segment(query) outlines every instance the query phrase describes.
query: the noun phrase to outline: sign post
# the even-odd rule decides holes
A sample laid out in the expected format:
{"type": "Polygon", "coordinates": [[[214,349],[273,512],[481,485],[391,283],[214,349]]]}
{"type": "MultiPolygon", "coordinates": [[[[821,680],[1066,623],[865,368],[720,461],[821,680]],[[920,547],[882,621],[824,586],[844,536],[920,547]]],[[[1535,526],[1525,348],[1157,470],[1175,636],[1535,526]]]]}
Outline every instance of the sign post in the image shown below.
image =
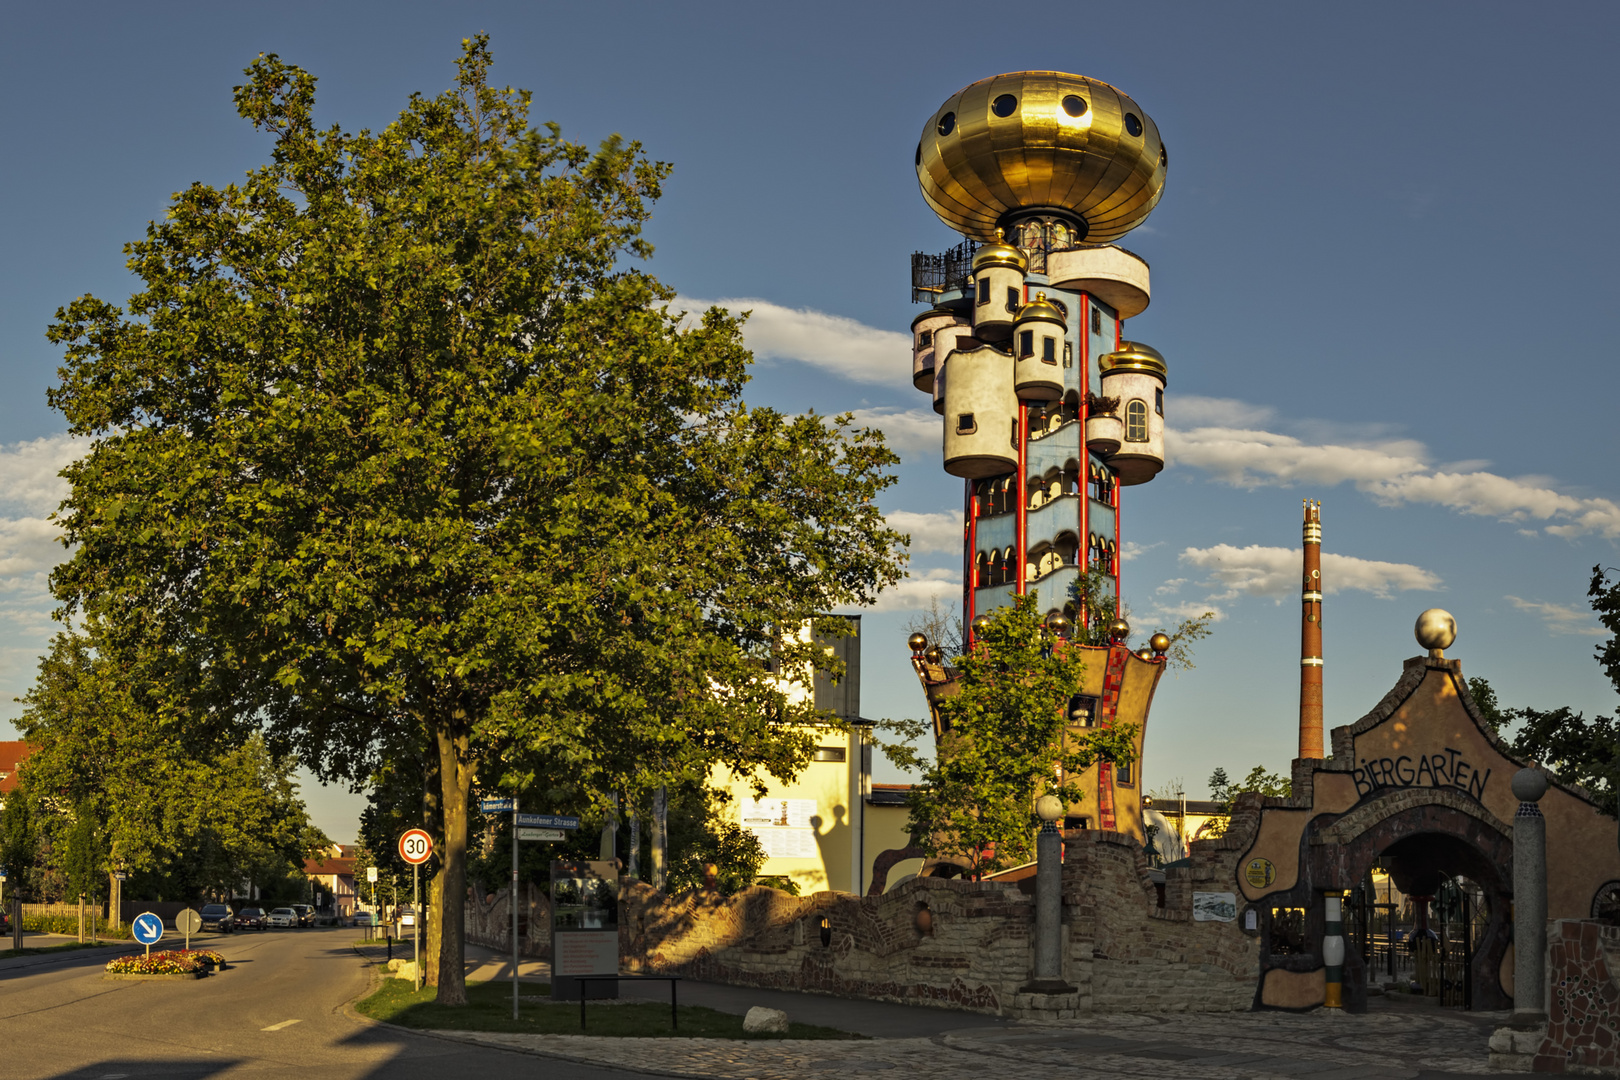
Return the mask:
{"type": "Polygon", "coordinates": [[[146,912],[139,915],[133,920],[131,928],[134,939],[146,947],[146,953],[149,957],[151,945],[160,941],[163,935],[163,924],[161,919],[156,915],[150,912],[146,912]]]}
{"type": "Polygon", "coordinates": [[[413,828],[402,834],[398,842],[398,850],[402,859],[413,866],[413,925],[415,977],[413,983],[413,990],[419,990],[422,984],[421,951],[420,868],[432,854],[433,844],[431,836],[423,829],[413,828]]]}
{"type": "Polygon", "coordinates": [[[571,1000],[584,997],[618,997],[616,982],[581,983],[578,976],[619,974],[618,897],[618,875],[615,861],[580,862],[552,860],[551,867],[553,926],[553,962],[552,995],[555,1000],[571,1000]]]}
{"type": "Polygon", "coordinates": [[[202,926],[202,920],[198,912],[190,908],[186,908],[179,913],[175,919],[176,928],[185,936],[185,947],[189,952],[189,939],[191,935],[200,931],[202,926]]]}

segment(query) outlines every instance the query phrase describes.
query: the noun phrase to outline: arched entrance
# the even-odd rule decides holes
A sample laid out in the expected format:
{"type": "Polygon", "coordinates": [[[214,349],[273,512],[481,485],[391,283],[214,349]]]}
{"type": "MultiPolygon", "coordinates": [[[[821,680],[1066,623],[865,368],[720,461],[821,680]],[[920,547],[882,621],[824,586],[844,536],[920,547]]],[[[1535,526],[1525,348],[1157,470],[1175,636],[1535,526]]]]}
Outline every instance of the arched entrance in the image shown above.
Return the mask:
{"type": "MultiPolygon", "coordinates": [[[[1388,872],[1397,890],[1409,897],[1446,897],[1458,910],[1445,912],[1448,919],[1468,920],[1466,940],[1453,936],[1446,949],[1447,960],[1467,982],[1457,1002],[1477,1011],[1508,1009],[1513,1003],[1501,975],[1510,936],[1512,845],[1507,829],[1477,803],[1458,806],[1463,801],[1445,792],[1408,789],[1388,801],[1405,805],[1384,807],[1366,806],[1338,820],[1311,840],[1328,855],[1321,887],[1354,890],[1366,881],[1376,862],[1388,872]],[[1461,878],[1476,885],[1478,891],[1459,889],[1455,880],[1461,878]],[[1345,827],[1365,824],[1357,833],[1346,837],[1345,827]]],[[[1370,973],[1366,949],[1347,948],[1344,976],[1346,1007],[1365,1009],[1370,973]]]]}

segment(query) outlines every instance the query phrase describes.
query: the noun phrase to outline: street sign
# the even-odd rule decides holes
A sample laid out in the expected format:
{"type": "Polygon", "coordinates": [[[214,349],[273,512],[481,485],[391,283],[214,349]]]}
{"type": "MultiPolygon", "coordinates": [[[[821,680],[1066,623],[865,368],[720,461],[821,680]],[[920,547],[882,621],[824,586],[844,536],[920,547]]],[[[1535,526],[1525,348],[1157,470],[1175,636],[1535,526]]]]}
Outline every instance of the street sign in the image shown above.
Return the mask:
{"type": "Polygon", "coordinates": [[[121,871],[115,871],[112,876],[115,880],[124,881],[128,879],[128,875],[127,872],[121,871]]]}
{"type": "Polygon", "coordinates": [[[486,798],[480,800],[480,810],[485,813],[496,812],[509,812],[514,809],[513,800],[509,798],[486,798]]]}
{"type": "Polygon", "coordinates": [[[563,829],[531,828],[520,827],[517,831],[519,841],[546,841],[550,842],[563,841],[567,839],[567,834],[563,829]]]}
{"type": "Polygon", "coordinates": [[[581,819],[574,816],[547,814],[539,814],[517,813],[516,822],[519,827],[527,826],[551,829],[575,830],[581,827],[581,819]]]}
{"type": "Polygon", "coordinates": [[[425,830],[417,828],[408,830],[401,835],[398,844],[399,854],[404,861],[410,864],[419,866],[431,856],[433,848],[432,838],[425,830]]]}
{"type": "Polygon", "coordinates": [[[157,943],[163,937],[163,925],[161,919],[153,913],[147,912],[137,916],[131,925],[132,935],[137,942],[147,946],[157,943]]]}
{"type": "Polygon", "coordinates": [[[175,923],[177,930],[188,937],[201,931],[202,925],[202,920],[198,912],[187,907],[175,917],[175,923]]]}
{"type": "Polygon", "coordinates": [[[377,883],[379,876],[379,871],[377,867],[373,866],[367,868],[367,881],[370,883],[377,883]]]}
{"type": "Polygon", "coordinates": [[[0,882],[3,882],[7,880],[7,872],[4,867],[0,867],[0,882]]]}

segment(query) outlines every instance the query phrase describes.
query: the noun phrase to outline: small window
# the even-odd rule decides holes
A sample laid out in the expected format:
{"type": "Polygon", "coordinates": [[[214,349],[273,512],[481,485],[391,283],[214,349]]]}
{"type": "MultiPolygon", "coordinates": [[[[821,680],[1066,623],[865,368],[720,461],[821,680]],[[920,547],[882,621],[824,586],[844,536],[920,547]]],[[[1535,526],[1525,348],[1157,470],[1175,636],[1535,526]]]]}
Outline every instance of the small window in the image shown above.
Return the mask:
{"type": "Polygon", "coordinates": [[[1029,357],[1034,355],[1034,338],[1033,331],[1027,330],[1019,332],[1019,355],[1022,357],[1029,357]]]}
{"type": "Polygon", "coordinates": [[[1117,783],[1127,786],[1133,786],[1134,783],[1133,778],[1132,763],[1118,763],[1116,766],[1116,773],[1117,783]]]}
{"type": "Polygon", "coordinates": [[[1162,388],[1155,391],[1155,410],[1158,415],[1164,416],[1164,392],[1162,388]]]}
{"type": "Polygon", "coordinates": [[[1083,98],[1076,95],[1068,95],[1063,98],[1062,107],[1068,116],[1077,118],[1085,114],[1087,110],[1087,105],[1083,98]]]}
{"type": "Polygon", "coordinates": [[[1011,94],[1004,94],[997,97],[992,104],[992,110],[996,116],[1004,118],[1011,115],[1017,108],[1017,98],[1011,94]]]}
{"type": "Polygon", "coordinates": [[[1094,725],[1096,715],[1097,697],[1085,695],[1077,695],[1071,698],[1069,705],[1069,722],[1071,726],[1088,728],[1094,725]]]}
{"type": "Polygon", "coordinates": [[[979,277],[977,291],[977,304],[984,305],[989,303],[990,289],[990,280],[988,276],[979,277]]]}
{"type": "Polygon", "coordinates": [[[932,331],[924,330],[919,333],[918,342],[920,348],[927,348],[931,346],[932,342],[932,331]]]}
{"type": "Polygon", "coordinates": [[[813,753],[812,760],[818,762],[846,762],[846,748],[841,746],[818,746],[813,753]]]}
{"type": "Polygon", "coordinates": [[[956,119],[953,112],[947,112],[939,119],[936,130],[940,136],[949,136],[954,129],[956,119]]]}
{"type": "Polygon", "coordinates": [[[1101,334],[1102,330],[1101,315],[1100,309],[1092,304],[1090,312],[1090,320],[1091,330],[1093,334],[1101,334]]]}
{"type": "Polygon", "coordinates": [[[958,435],[970,435],[976,433],[977,429],[975,419],[975,413],[959,413],[956,430],[958,435]]]}
{"type": "Polygon", "coordinates": [[[1140,137],[1143,131],[1143,126],[1141,120],[1133,113],[1127,113],[1125,117],[1125,126],[1128,133],[1134,137],[1140,137]]]}
{"type": "Polygon", "coordinates": [[[1066,340],[1063,345],[1063,368],[1072,368],[1073,364],[1073,353],[1072,344],[1066,340]]]}
{"type": "Polygon", "coordinates": [[[922,157],[922,146],[919,142],[916,152],[915,165],[920,168],[922,157]]]}
{"type": "Polygon", "coordinates": [[[1145,403],[1139,399],[1134,399],[1127,404],[1125,423],[1125,440],[1131,442],[1148,442],[1147,410],[1145,403]]]}
{"type": "Polygon", "coordinates": [[[1043,337],[1043,345],[1042,362],[1055,365],[1057,363],[1056,344],[1056,339],[1049,336],[1043,337]]]}
{"type": "Polygon", "coordinates": [[[1007,311],[1015,313],[1018,309],[1022,299],[1022,290],[1016,286],[1009,286],[1007,290],[1007,311]]]}

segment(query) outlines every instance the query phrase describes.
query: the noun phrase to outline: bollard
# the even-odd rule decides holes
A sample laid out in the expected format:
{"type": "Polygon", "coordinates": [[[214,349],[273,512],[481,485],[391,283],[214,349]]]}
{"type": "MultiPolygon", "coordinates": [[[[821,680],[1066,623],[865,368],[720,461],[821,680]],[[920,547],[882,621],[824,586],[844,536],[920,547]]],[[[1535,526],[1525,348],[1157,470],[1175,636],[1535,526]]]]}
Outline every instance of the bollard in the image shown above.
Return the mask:
{"type": "Polygon", "coordinates": [[[1043,823],[1037,836],[1036,895],[1036,913],[1033,978],[1022,992],[1049,994],[1073,992],[1074,988],[1063,981],[1062,972],[1061,883],[1061,859],[1062,839],[1054,823],[1064,810],[1062,801],[1055,796],[1043,795],[1037,802],[1037,813],[1043,823]]]}
{"type": "Polygon", "coordinates": [[[1513,906],[1515,954],[1514,1007],[1508,1026],[1517,1029],[1534,1029],[1547,1024],[1545,975],[1546,925],[1547,912],[1545,820],[1536,804],[1547,790],[1547,777],[1537,769],[1525,768],[1516,773],[1511,782],[1512,793],[1521,801],[1513,821],[1513,906]]]}
{"type": "Polygon", "coordinates": [[[1342,921],[1342,896],[1330,895],[1325,898],[1325,931],[1322,950],[1325,972],[1325,985],[1324,1006],[1328,1008],[1341,1009],[1343,1005],[1342,994],[1342,974],[1345,955],[1345,944],[1342,921]]]}

